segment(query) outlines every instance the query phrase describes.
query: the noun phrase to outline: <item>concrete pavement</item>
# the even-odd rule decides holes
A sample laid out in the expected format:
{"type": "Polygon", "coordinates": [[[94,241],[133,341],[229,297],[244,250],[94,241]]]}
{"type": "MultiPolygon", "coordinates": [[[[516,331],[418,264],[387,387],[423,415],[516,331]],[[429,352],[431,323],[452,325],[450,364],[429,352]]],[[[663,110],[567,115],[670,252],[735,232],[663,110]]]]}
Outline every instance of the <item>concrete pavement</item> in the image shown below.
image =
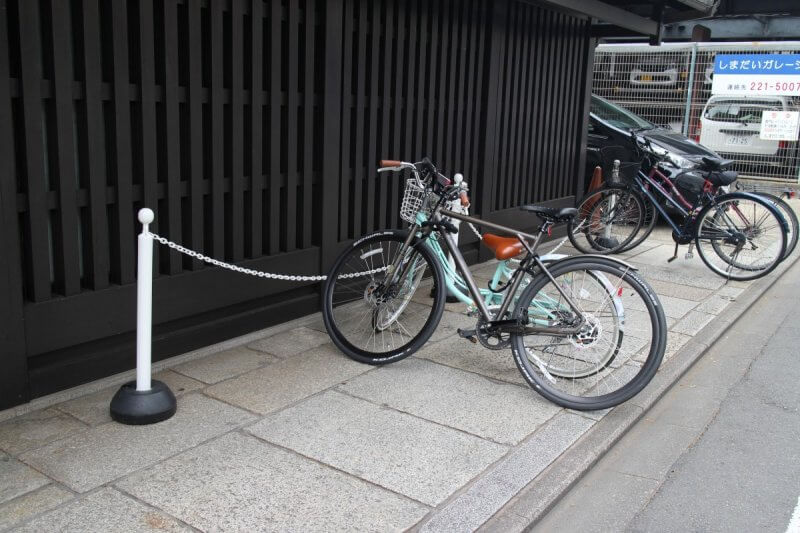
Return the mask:
{"type": "Polygon", "coordinates": [[[800,395],[796,386],[800,378],[797,337],[800,332],[800,266],[795,266],[740,318],[694,367],[564,496],[554,508],[535,525],[533,531],[734,531],[786,531],[800,494],[800,449],[796,443],[800,428],[800,395]]]}
{"type": "MultiPolygon", "coordinates": [[[[456,336],[456,328],[474,325],[461,306],[449,305],[432,340],[412,358],[379,369],[350,361],[332,346],[317,315],[161,363],[157,378],[168,383],[178,395],[178,414],[170,420],[148,427],[121,426],[108,418],[109,399],[129,374],[56,395],[0,415],[0,528],[87,530],[381,530],[521,530],[553,504],[560,494],[608,449],[741,312],[737,307],[755,299],[779,274],[751,283],[724,282],[699,261],[666,263],[673,250],[668,231],[659,230],[644,245],[625,255],[660,294],[670,329],[666,358],[652,384],[630,402],[606,412],[579,413],[555,407],[525,385],[509,353],[484,350],[456,336]]],[[[492,262],[474,267],[475,275],[487,279],[493,269],[492,262]]]]}

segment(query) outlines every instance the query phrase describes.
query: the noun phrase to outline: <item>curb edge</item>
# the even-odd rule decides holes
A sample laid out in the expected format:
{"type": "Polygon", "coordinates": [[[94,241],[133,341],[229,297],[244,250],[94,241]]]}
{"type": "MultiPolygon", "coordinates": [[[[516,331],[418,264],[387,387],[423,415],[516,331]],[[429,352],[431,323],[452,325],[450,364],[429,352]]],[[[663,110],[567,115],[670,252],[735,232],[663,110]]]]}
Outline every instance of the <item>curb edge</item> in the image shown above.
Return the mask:
{"type": "Polygon", "coordinates": [[[776,275],[756,280],[726,309],[699,332],[664,365],[646,388],[631,400],[616,407],[599,421],[584,435],[552,463],[480,527],[478,531],[529,531],[558,501],[569,490],[626,434],[628,430],[648,412],[672,387],[738,320],[757,301],[790,269],[800,262],[800,254],[776,275]]]}

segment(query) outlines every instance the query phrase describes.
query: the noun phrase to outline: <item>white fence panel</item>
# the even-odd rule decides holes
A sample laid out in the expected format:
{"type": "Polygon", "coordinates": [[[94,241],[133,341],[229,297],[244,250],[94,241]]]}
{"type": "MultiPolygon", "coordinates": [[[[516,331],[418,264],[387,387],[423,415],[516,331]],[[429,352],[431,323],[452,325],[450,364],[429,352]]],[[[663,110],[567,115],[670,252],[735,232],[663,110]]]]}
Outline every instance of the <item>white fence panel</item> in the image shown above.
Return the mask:
{"type": "Polygon", "coordinates": [[[740,96],[712,95],[714,60],[717,54],[800,54],[800,42],[782,43],[692,43],[666,44],[656,47],[645,45],[599,45],[595,54],[593,86],[594,93],[626,108],[658,125],[671,128],[687,135],[725,157],[736,161],[735,169],[744,177],[788,183],[800,182],[800,142],[796,139],[774,139],[760,127],[765,113],[768,119],[800,111],[800,96],[740,96]]]}

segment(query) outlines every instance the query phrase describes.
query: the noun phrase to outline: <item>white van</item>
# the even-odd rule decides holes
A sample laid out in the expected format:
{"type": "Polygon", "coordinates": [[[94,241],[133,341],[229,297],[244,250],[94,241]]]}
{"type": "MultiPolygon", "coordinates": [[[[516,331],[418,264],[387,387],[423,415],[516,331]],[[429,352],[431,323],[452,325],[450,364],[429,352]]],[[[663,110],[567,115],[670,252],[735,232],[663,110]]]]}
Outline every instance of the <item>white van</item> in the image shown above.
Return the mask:
{"type": "Polygon", "coordinates": [[[707,102],[701,116],[700,122],[701,130],[698,142],[728,158],[770,167],[794,167],[798,141],[783,141],[760,139],[760,133],[762,114],[766,111],[798,111],[791,97],[781,96],[736,96],[714,95],[707,102]]]}

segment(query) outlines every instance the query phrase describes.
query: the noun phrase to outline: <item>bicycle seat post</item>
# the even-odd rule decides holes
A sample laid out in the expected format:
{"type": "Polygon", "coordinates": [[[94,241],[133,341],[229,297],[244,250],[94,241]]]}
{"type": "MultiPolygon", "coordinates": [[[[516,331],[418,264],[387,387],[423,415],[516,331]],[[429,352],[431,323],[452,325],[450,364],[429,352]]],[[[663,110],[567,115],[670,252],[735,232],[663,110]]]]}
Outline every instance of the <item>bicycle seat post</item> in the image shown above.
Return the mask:
{"type": "Polygon", "coordinates": [[[550,228],[555,224],[551,221],[545,220],[540,227],[539,231],[532,245],[528,245],[520,235],[516,235],[526,249],[531,255],[535,255],[537,249],[541,240],[543,234],[550,233],[550,228]]]}

